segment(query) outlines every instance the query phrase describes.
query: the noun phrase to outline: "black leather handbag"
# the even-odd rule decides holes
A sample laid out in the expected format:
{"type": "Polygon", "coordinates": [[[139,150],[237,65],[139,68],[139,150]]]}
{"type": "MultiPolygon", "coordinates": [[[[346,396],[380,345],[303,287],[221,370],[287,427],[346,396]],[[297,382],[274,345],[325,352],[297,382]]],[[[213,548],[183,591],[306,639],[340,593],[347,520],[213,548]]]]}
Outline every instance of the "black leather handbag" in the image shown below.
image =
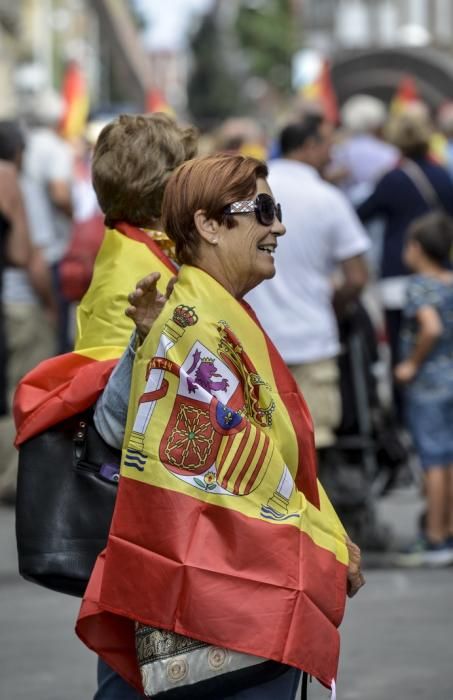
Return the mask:
{"type": "Polygon", "coordinates": [[[52,590],[77,596],[83,595],[97,556],[106,544],[114,507],[119,477],[121,452],[109,446],[96,431],[92,419],[92,411],[69,419],[43,432],[20,446],[16,509],[16,531],[19,571],[24,578],[52,590]]]}

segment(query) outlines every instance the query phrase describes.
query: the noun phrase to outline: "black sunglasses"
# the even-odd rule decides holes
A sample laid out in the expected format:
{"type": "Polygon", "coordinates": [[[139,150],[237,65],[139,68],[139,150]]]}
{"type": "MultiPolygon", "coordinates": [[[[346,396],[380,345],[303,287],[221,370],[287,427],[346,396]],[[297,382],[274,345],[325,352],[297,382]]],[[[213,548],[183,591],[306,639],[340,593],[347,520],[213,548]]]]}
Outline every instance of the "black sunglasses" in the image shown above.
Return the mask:
{"type": "Polygon", "coordinates": [[[238,215],[254,213],[257,220],[261,225],[270,226],[274,221],[276,217],[282,223],[282,212],[280,203],[276,204],[271,196],[267,193],[257,194],[256,200],[246,200],[233,203],[224,208],[224,214],[238,215]]]}

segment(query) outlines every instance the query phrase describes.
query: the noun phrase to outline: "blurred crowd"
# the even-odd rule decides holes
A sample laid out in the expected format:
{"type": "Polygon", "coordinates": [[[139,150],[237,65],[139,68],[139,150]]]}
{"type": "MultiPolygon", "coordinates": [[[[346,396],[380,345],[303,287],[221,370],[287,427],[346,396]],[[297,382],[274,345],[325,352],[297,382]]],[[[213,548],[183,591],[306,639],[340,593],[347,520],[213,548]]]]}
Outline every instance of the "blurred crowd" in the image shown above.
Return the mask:
{"type": "MultiPolygon", "coordinates": [[[[453,232],[453,103],[444,105],[436,115],[423,102],[413,101],[390,112],[383,102],[368,95],[355,95],[342,106],[339,126],[329,123],[317,108],[302,106],[270,134],[251,118],[233,118],[200,139],[199,153],[235,152],[269,161],[269,185],[282,208],[287,234],[278,244],[276,276],[257,287],[248,300],[302,388],[313,417],[321,476],[352,537],[366,548],[382,550],[391,546],[390,532],[376,519],[375,499],[409,476],[423,482],[427,515],[417,527],[415,541],[402,556],[401,563],[439,565],[453,563],[453,432],[448,427],[453,417],[453,277],[450,254],[453,232]]],[[[103,123],[91,120],[82,137],[69,143],[59,132],[64,106],[58,94],[42,94],[28,122],[0,121],[0,243],[0,278],[2,298],[0,326],[0,499],[14,503],[17,466],[11,410],[14,391],[19,380],[43,359],[72,350],[74,340],[74,307],[86,291],[103,233],[103,220],[91,182],[90,165],[92,151],[103,123]]]]}

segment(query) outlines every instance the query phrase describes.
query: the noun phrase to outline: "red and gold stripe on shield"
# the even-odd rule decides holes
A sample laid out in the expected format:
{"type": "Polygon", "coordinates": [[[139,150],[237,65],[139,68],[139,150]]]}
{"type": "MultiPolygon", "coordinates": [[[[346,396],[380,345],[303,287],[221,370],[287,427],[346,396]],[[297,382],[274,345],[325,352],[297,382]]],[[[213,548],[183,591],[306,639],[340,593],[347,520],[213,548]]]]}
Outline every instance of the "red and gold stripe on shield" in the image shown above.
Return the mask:
{"type": "Polygon", "coordinates": [[[259,485],[268,467],[273,451],[272,444],[268,437],[262,430],[258,430],[253,424],[248,423],[243,431],[230,436],[223,437],[216,462],[217,476],[217,482],[226,490],[236,495],[247,495],[259,485]]]}

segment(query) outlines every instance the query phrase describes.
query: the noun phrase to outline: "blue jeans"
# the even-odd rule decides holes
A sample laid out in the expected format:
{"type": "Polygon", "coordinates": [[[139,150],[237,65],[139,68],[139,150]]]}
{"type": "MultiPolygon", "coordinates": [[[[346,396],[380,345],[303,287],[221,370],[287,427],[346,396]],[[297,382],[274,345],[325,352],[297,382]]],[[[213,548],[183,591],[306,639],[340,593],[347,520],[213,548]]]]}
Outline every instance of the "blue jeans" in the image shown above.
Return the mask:
{"type": "MultiPolygon", "coordinates": [[[[249,688],[227,697],[212,699],[216,700],[294,700],[296,695],[301,673],[298,669],[290,667],[286,672],[272,681],[249,688]]],[[[99,657],[98,662],[98,689],[93,700],[138,700],[144,697],[127,683],[99,657]]]]}
{"type": "Polygon", "coordinates": [[[93,700],[141,700],[144,696],[138,692],[124,680],[100,658],[98,658],[97,674],[98,688],[94,696],[93,700]]]}

